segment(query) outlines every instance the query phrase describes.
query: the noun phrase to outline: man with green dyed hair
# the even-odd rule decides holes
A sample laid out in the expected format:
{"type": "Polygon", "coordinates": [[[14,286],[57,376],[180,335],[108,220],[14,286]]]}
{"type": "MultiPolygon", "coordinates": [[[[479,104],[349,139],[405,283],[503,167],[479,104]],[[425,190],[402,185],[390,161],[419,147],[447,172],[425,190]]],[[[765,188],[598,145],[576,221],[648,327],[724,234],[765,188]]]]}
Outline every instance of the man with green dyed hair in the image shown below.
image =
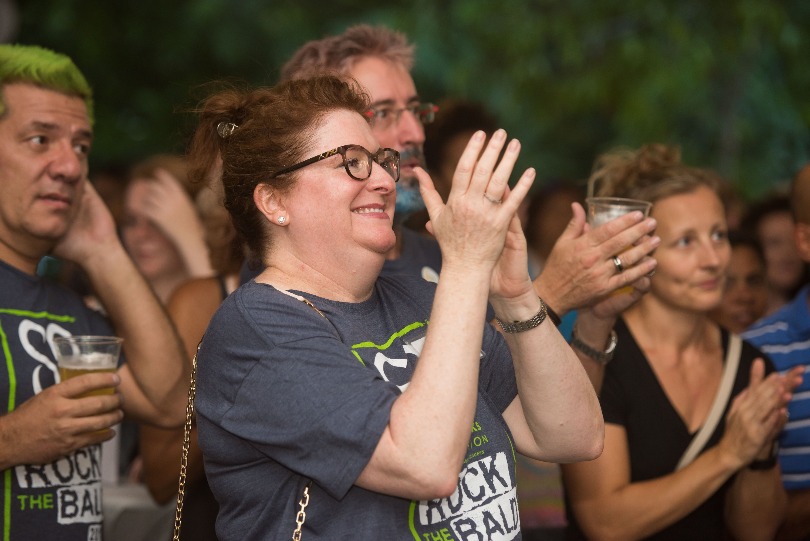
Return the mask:
{"type": "MultiPolygon", "coordinates": [[[[11,44],[13,45],[0,45],[0,79],[3,85],[15,82],[22,82],[57,91],[67,95],[78,97],[84,100],[90,122],[94,123],[93,110],[92,90],[84,76],[69,57],[41,47],[11,44]]],[[[6,103],[0,93],[0,118],[6,113],[6,103]]]]}
{"type": "Polygon", "coordinates": [[[64,541],[102,539],[101,443],[114,435],[111,429],[126,413],[136,420],[166,427],[178,426],[183,422],[188,366],[180,343],[167,316],[119,242],[110,212],[87,180],[88,155],[92,142],[92,92],[83,75],[68,57],[34,46],[0,45],[0,347],[0,398],[6,409],[0,409],[0,519],[2,541],[30,539],[64,541]],[[114,374],[88,374],[61,381],[54,358],[54,337],[70,335],[114,335],[123,336],[125,361],[114,374]],[[86,307],[78,295],[36,275],[38,260],[49,254],[77,262],[85,269],[110,319],[86,307]],[[87,397],[88,392],[113,388],[113,393],[87,397]]]}

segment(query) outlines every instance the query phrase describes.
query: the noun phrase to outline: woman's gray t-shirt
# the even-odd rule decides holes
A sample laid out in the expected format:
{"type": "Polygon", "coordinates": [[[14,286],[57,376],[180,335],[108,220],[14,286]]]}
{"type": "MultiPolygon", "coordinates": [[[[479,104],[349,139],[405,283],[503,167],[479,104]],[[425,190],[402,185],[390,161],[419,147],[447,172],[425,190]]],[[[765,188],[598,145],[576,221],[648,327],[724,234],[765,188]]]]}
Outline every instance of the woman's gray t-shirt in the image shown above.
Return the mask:
{"type": "Polygon", "coordinates": [[[513,443],[502,413],[518,394],[509,350],[501,336],[486,324],[480,363],[478,403],[468,449],[456,492],[450,498],[428,501],[412,501],[369,491],[353,485],[371,456],[389,420],[390,407],[409,382],[424,342],[435,286],[420,279],[379,277],[370,300],[360,303],[337,303],[300,292],[316,309],[268,285],[250,281],[229,297],[213,318],[199,351],[196,407],[199,436],[210,486],[221,506],[216,531],[222,541],[291,538],[304,485],[313,480],[303,537],[309,541],[346,539],[425,540],[520,540],[513,443]]]}

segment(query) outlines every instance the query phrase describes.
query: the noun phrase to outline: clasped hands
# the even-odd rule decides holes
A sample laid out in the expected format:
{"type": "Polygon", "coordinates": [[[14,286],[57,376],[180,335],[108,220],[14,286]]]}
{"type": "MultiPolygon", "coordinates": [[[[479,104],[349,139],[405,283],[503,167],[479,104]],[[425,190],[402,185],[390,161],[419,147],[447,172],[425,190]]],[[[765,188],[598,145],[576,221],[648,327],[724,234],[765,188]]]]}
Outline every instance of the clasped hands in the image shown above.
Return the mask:
{"type": "Polygon", "coordinates": [[[774,372],[765,377],[764,361],[756,359],[751,366],[749,386],[736,396],[726,418],[726,429],[721,446],[737,463],[739,468],[756,459],[763,459],[769,453],[772,442],[779,434],[787,421],[787,405],[791,399],[794,391],[801,383],[803,378],[803,366],[795,367],[784,374],[774,372]]]}

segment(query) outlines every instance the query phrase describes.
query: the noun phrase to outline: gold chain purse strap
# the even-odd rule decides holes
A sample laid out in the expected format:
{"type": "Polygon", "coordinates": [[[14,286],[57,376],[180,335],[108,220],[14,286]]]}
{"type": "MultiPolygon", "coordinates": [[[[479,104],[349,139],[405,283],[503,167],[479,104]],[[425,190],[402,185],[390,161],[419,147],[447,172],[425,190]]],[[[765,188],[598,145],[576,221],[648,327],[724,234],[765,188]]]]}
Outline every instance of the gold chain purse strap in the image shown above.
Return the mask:
{"type": "MultiPolygon", "coordinates": [[[[192,361],[191,372],[183,440],[175,517],[173,537],[173,541],[180,541],[180,534],[182,522],[182,513],[184,501],[190,443],[194,409],[194,401],[196,393],[196,383],[197,357],[202,341],[200,341],[192,361]]],[[[309,490],[313,481],[309,481],[304,488],[301,500],[299,502],[299,510],[296,516],[296,527],[292,535],[293,541],[301,541],[302,529],[306,519],[306,508],[309,503],[309,490]]],[[[328,321],[328,318],[309,301],[303,297],[296,295],[284,290],[277,290],[302,302],[314,310],[322,317],[328,321]]]]}
{"type": "Polygon", "coordinates": [[[201,342],[197,347],[197,351],[194,356],[192,362],[190,382],[186,412],[186,418],[184,426],[184,432],[181,456],[181,462],[179,478],[174,527],[173,541],[179,541],[182,521],[182,513],[184,502],[184,495],[186,482],[189,450],[194,407],[194,402],[196,391],[196,382],[197,354],[200,348],[201,342]]]}

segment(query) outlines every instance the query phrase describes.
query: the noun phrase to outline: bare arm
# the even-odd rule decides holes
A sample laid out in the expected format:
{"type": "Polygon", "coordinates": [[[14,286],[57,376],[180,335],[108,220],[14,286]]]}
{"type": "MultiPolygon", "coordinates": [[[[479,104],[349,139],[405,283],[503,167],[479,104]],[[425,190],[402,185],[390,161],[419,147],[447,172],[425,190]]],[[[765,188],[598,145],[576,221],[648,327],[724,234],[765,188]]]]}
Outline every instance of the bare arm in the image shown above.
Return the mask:
{"type": "MultiPolygon", "coordinates": [[[[603,352],[609,344],[611,332],[619,315],[638,300],[649,290],[650,282],[649,278],[645,276],[633,282],[633,288],[631,292],[607,297],[590,307],[583,308],[578,311],[573,334],[588,347],[599,352],[603,352]]],[[[573,347],[574,351],[582,364],[596,392],[600,393],[606,365],[583,351],[583,348],[573,347]]],[[[653,246],[657,245],[658,237],[649,240],[653,246]]]]}
{"type": "Polygon", "coordinates": [[[788,491],[788,500],[787,511],[785,521],[781,527],[776,538],[779,541],[801,541],[807,539],[810,534],[810,489],[803,490],[788,491]]]}
{"type": "MultiPolygon", "coordinates": [[[[768,442],[777,421],[775,411],[780,410],[782,382],[775,373],[762,383],[763,364],[758,360],[752,368],[752,386],[736,398],[726,421],[726,430],[719,444],[706,451],[682,470],[645,482],[630,482],[629,454],[625,429],[617,425],[606,425],[605,452],[595,461],[562,466],[563,479],[575,513],[588,538],[632,540],[646,537],[683,518],[714,494],[727,480],[736,475],[759,454],[768,442]]],[[[762,503],[757,496],[742,498],[729,494],[726,515],[730,529],[743,539],[771,539],[781,518],[780,499],[762,503]],[[736,520],[742,518],[749,520],[747,529],[741,530],[736,520]],[[750,508],[755,499],[762,509],[750,508]]],[[[740,491],[747,494],[761,493],[765,496],[774,494],[774,486],[769,476],[749,475],[745,473],[734,480],[740,491]]]]}
{"type": "Polygon", "coordinates": [[[737,466],[725,458],[716,447],[704,453],[690,465],[680,471],[646,482],[630,483],[630,468],[626,432],[622,426],[607,424],[605,431],[605,448],[601,456],[594,461],[562,465],[564,485],[580,525],[588,538],[595,540],[619,540],[628,541],[647,537],[683,518],[716,492],[736,471],[737,466]]]}
{"type": "MultiPolygon", "coordinates": [[[[503,414],[515,438],[517,447],[520,452],[536,459],[558,462],[594,459],[602,452],[604,426],[600,407],[593,387],[580,361],[552,323],[545,322],[527,332],[503,333],[512,355],[518,387],[518,396],[503,414]]],[[[518,219],[514,218],[510,225],[499,261],[494,270],[490,290],[490,300],[497,316],[503,321],[525,321],[536,314],[540,305],[534,286],[528,276],[526,241],[518,219]]]]}
{"type": "MultiPolygon", "coordinates": [[[[164,429],[141,425],[140,430],[140,454],[143,460],[145,483],[155,501],[162,504],[170,500],[177,493],[184,428],[172,429],[164,429]]],[[[191,359],[195,355],[197,346],[212,316],[219,306],[221,299],[219,285],[216,278],[204,278],[189,281],[179,287],[168,301],[167,310],[176,326],[184,345],[187,357],[191,359]]],[[[197,442],[196,427],[192,427],[187,468],[187,484],[204,476],[202,453],[197,442]]]]}
{"type": "MultiPolygon", "coordinates": [[[[518,396],[503,414],[514,436],[518,451],[533,458],[553,462],[567,462],[595,459],[602,452],[604,426],[600,407],[594,390],[579,360],[552,323],[548,321],[529,331],[516,334],[504,334],[512,353],[518,387],[518,396]]],[[[496,304],[492,304],[499,317],[516,320],[520,317],[516,312],[508,312],[496,304]]],[[[538,307],[539,303],[536,296],[529,295],[526,305],[538,307]]]]}
{"type": "Polygon", "coordinates": [[[778,528],[784,517],[787,504],[787,497],[781,482],[778,465],[769,470],[761,471],[742,468],[736,476],[727,496],[726,505],[726,520],[737,540],[772,540],[778,528]]]}
{"type": "Polygon", "coordinates": [[[393,404],[389,422],[368,464],[357,480],[358,485],[371,490],[413,499],[430,499],[450,496],[455,490],[469,440],[476,406],[480,355],[487,298],[493,269],[502,250],[507,229],[535,177],[532,170],[525,172],[510,195],[501,197],[519,152],[519,144],[509,145],[500,164],[496,167],[498,156],[505,142],[505,133],[501,129],[493,137],[479,161],[478,157],[484,144],[483,132],[475,135],[460,159],[449,199],[445,206],[425,171],[418,171],[421,190],[431,217],[433,231],[442,249],[443,263],[423,350],[408,387],[393,404]],[[483,195],[488,188],[490,197],[504,200],[499,206],[490,202],[483,195]]]}
{"type": "Polygon", "coordinates": [[[128,362],[119,371],[121,382],[119,389],[124,396],[124,411],[136,419],[161,426],[176,426],[183,421],[185,399],[188,383],[188,364],[173,326],[147,283],[139,273],[119,241],[109,212],[91,185],[85,182],[81,209],[66,236],[59,242],[55,254],[78,263],[87,271],[96,292],[106,308],[118,335],[124,338],[123,346],[128,362]]]}

